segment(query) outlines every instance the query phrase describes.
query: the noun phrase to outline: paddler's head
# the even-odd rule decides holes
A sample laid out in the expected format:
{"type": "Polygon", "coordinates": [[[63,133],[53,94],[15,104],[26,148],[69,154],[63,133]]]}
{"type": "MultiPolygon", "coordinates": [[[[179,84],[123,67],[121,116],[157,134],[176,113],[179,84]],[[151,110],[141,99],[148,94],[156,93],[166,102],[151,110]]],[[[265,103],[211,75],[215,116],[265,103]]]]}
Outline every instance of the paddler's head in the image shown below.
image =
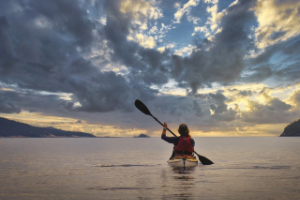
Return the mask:
{"type": "Polygon", "coordinates": [[[189,135],[189,130],[187,125],[185,124],[180,124],[179,129],[178,127],[178,131],[180,135],[180,136],[184,136],[188,137],[189,135]]]}

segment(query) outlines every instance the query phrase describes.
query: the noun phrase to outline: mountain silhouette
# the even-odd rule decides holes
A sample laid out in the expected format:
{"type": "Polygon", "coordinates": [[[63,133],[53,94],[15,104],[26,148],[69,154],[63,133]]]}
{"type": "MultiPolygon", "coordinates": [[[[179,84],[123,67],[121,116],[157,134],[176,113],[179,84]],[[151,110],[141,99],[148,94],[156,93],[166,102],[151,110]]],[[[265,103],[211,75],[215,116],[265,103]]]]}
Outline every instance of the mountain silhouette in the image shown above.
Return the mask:
{"type": "Polygon", "coordinates": [[[80,132],[66,131],[58,129],[56,129],[52,127],[36,127],[23,123],[18,122],[4,118],[0,118],[0,137],[95,137],[94,135],[87,133],[80,132]]]}
{"type": "Polygon", "coordinates": [[[300,118],[299,120],[292,123],[285,127],[284,131],[283,132],[280,136],[280,137],[295,136],[300,136],[300,118]]]}

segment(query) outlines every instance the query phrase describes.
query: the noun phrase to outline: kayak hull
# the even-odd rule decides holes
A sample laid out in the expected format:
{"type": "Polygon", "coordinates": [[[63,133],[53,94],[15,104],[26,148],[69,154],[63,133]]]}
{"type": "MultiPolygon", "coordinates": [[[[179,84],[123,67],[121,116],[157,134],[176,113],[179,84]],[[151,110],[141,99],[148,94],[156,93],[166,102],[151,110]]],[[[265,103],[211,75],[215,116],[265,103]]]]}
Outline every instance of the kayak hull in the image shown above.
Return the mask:
{"type": "Polygon", "coordinates": [[[176,168],[192,168],[198,165],[198,160],[195,158],[176,158],[168,160],[168,163],[171,167],[176,168]]]}

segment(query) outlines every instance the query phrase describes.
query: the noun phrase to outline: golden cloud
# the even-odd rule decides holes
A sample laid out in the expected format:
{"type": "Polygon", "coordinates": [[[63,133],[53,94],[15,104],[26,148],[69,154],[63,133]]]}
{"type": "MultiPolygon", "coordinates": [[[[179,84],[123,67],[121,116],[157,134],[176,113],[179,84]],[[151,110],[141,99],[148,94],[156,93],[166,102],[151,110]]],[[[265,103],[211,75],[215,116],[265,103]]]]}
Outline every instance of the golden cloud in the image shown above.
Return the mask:
{"type": "Polygon", "coordinates": [[[148,2],[144,0],[133,0],[135,1],[129,0],[123,0],[121,3],[120,7],[120,11],[124,13],[131,13],[132,15],[135,19],[139,19],[140,17],[140,15],[148,16],[150,18],[157,19],[163,16],[162,13],[162,11],[158,8],[153,6],[148,2]]]}
{"type": "MultiPolygon", "coordinates": [[[[157,19],[163,16],[162,13],[161,9],[160,9],[153,4],[153,6],[150,2],[143,0],[122,0],[120,6],[120,11],[123,13],[129,13],[133,16],[134,20],[131,22],[136,25],[140,29],[131,29],[129,34],[127,38],[128,40],[136,42],[140,45],[146,48],[152,48],[156,46],[155,38],[151,36],[146,36],[148,35],[143,32],[147,30],[148,30],[148,24],[147,26],[148,19],[157,19]]],[[[154,31],[156,30],[151,30],[154,31]]]]}
{"type": "Polygon", "coordinates": [[[272,45],[279,42],[284,41],[299,34],[300,32],[300,17],[299,13],[300,5],[300,1],[294,1],[290,0],[277,2],[279,1],[271,0],[266,1],[264,0],[258,0],[255,10],[255,14],[257,18],[259,25],[255,30],[256,33],[257,45],[259,48],[263,48],[267,46],[272,45]]]}

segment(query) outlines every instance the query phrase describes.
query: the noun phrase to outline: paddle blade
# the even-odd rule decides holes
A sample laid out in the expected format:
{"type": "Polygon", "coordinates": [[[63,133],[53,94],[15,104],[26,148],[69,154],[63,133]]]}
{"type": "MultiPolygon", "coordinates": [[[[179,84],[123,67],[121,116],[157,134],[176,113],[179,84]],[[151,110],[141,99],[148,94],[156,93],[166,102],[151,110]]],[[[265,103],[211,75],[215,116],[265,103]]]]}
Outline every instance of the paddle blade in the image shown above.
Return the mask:
{"type": "Polygon", "coordinates": [[[212,161],[207,158],[203,156],[202,156],[195,152],[193,153],[196,153],[196,154],[198,157],[200,161],[203,165],[210,165],[214,164],[212,161]]]}
{"type": "Polygon", "coordinates": [[[151,115],[152,117],[152,115],[149,110],[146,106],[145,104],[144,106],[144,103],[137,99],[136,99],[134,104],[135,104],[136,107],[142,112],[147,115],[151,115]]]}

